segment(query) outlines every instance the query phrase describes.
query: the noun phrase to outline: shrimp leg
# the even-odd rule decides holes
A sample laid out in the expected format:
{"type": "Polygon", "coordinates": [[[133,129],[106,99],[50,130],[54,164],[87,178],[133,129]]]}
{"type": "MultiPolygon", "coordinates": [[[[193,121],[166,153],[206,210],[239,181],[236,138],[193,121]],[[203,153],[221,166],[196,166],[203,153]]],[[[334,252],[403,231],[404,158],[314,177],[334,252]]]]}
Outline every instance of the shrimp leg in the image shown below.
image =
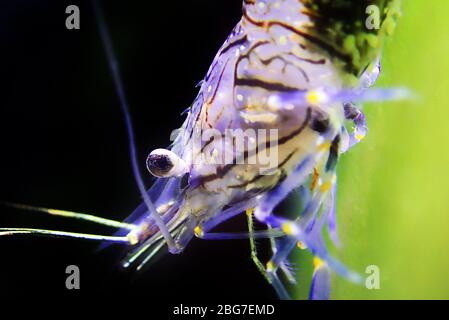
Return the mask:
{"type": "MultiPolygon", "coordinates": [[[[255,238],[251,237],[250,239],[251,257],[253,261],[257,268],[261,273],[270,285],[272,285],[280,299],[287,300],[291,300],[287,290],[278,276],[276,270],[274,273],[270,268],[270,264],[264,265],[260,260],[257,253],[257,248],[255,242],[255,238]]],[[[253,220],[253,215],[252,210],[247,210],[248,225],[251,235],[254,231],[253,220]]],[[[277,249],[272,236],[269,241],[273,244],[272,245],[273,254],[276,254],[274,250],[278,250],[277,249]]],[[[290,280],[295,278],[288,272],[287,277],[290,280]]],[[[282,267],[286,264],[282,263],[282,267]]]]}
{"type": "MultiPolygon", "coordinates": [[[[296,284],[296,279],[292,271],[288,268],[286,263],[281,263],[280,268],[284,274],[287,279],[288,282],[292,284],[296,284]]],[[[276,243],[276,239],[274,238],[270,238],[271,249],[274,256],[278,251],[278,246],[276,243]]],[[[270,227],[269,225],[269,229],[272,229],[271,225],[270,227]]]]}
{"type": "MultiPolygon", "coordinates": [[[[287,245],[275,254],[269,264],[272,264],[269,269],[276,271],[281,261],[282,263],[298,241],[305,244],[316,256],[329,265],[329,267],[339,274],[354,282],[360,282],[361,279],[359,275],[349,270],[338,261],[328,254],[325,248],[321,233],[322,226],[327,218],[328,214],[322,214],[317,222],[313,214],[306,221],[306,225],[303,221],[284,219],[276,216],[270,211],[263,211],[264,209],[272,207],[265,202],[274,196],[269,194],[255,211],[255,216],[262,222],[268,223],[276,227],[280,227],[287,235],[291,237],[287,245]]],[[[330,191],[334,180],[328,179],[322,182],[319,191],[323,196],[330,191]]],[[[272,191],[278,196],[279,189],[277,188],[272,191]]],[[[280,185],[280,190],[287,190],[287,187],[280,185]]],[[[284,183],[289,181],[287,179],[284,183]]]]}
{"type": "MultiPolygon", "coordinates": [[[[301,221],[299,217],[292,222],[299,225],[304,230],[308,231],[315,227],[317,216],[325,199],[328,195],[329,189],[328,183],[332,183],[329,177],[327,182],[326,179],[322,184],[319,190],[317,190],[314,196],[310,201],[300,216],[301,221]]],[[[276,251],[271,259],[267,265],[269,265],[271,270],[276,271],[280,267],[282,267],[283,263],[287,258],[291,251],[294,249],[298,242],[298,240],[294,238],[289,238],[282,248],[282,249],[276,251]]],[[[283,231],[290,233],[290,230],[288,230],[288,223],[283,227],[287,230],[283,231]]]]}
{"type": "Polygon", "coordinates": [[[258,257],[254,234],[253,214],[253,210],[247,210],[246,212],[247,216],[247,220],[250,237],[250,242],[251,258],[253,262],[261,274],[262,274],[269,284],[273,284],[269,276],[265,267],[258,257]]]}
{"type": "MultiPolygon", "coordinates": [[[[268,282],[268,283],[272,284],[272,280],[268,274],[267,270],[263,263],[260,260],[257,253],[257,249],[256,245],[255,240],[258,239],[257,235],[257,231],[254,231],[253,214],[253,210],[246,210],[249,233],[251,235],[249,239],[250,241],[251,258],[258,269],[268,282]]],[[[290,283],[295,283],[296,281],[294,277],[290,271],[284,263],[282,263],[281,268],[290,283]]],[[[274,235],[269,237],[272,253],[274,254],[277,252],[276,239],[274,235]]],[[[279,229],[276,229],[269,227],[268,232],[271,232],[279,229]]],[[[285,235],[284,233],[281,234],[285,235]]]]}
{"type": "Polygon", "coordinates": [[[194,231],[195,231],[195,236],[203,240],[229,240],[252,239],[262,239],[277,238],[285,236],[285,233],[278,229],[266,230],[257,231],[251,230],[248,232],[240,232],[218,233],[205,233],[200,226],[197,226],[194,231]]]}
{"type": "Polygon", "coordinates": [[[353,132],[349,135],[349,142],[348,149],[359,143],[360,141],[364,139],[366,135],[368,130],[367,125],[366,118],[363,112],[352,104],[351,103],[347,103],[344,105],[345,117],[347,120],[351,120],[354,124],[354,128],[353,132]]]}

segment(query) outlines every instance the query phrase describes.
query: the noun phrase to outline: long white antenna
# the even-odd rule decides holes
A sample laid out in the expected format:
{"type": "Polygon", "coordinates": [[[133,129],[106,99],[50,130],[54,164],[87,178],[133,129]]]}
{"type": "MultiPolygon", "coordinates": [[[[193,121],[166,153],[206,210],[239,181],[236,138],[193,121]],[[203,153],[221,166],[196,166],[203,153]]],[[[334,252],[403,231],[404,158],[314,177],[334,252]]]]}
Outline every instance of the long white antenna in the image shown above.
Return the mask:
{"type": "Polygon", "coordinates": [[[136,182],[144,202],[148,209],[151,216],[155,222],[166,241],[170,251],[175,253],[177,250],[176,245],[172,236],[157,211],[153,203],[147,193],[138,165],[132,121],[130,116],[128,103],[123,86],[119,70],[118,62],[114,54],[112,44],[102,12],[97,1],[92,0],[94,11],[97,17],[99,31],[104,47],[108,63],[111,71],[114,84],[123,114],[124,114],[129,143],[129,150],[133,173],[136,182]]]}
{"type": "Polygon", "coordinates": [[[125,243],[131,245],[136,244],[135,240],[131,237],[125,236],[121,237],[111,236],[104,236],[98,235],[77,233],[58,231],[41,229],[19,228],[0,228],[0,236],[26,235],[42,235],[51,237],[66,238],[72,238],[88,240],[101,241],[116,242],[125,243]]]}
{"type": "Polygon", "coordinates": [[[131,230],[135,230],[139,226],[131,224],[113,220],[100,217],[84,213],[80,213],[66,210],[52,209],[41,207],[27,205],[14,203],[5,202],[0,204],[5,206],[22,210],[38,212],[56,216],[86,221],[98,224],[115,228],[121,228],[131,230]]]}

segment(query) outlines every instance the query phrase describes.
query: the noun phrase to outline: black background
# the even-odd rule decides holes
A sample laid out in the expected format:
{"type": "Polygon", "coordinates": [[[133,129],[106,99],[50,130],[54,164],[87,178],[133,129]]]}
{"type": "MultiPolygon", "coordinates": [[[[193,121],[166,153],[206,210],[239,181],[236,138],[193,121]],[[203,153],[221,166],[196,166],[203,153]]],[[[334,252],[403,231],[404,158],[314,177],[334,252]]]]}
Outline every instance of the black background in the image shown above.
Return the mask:
{"type": "MultiPolygon", "coordinates": [[[[0,200],[92,213],[122,221],[141,201],[131,173],[125,127],[89,1],[0,1],[1,77],[4,81],[0,102],[0,200]],[[77,4],[81,11],[81,30],[65,29],[65,7],[71,4],[77,4]]],[[[273,299],[277,297],[250,261],[248,241],[212,242],[194,240],[184,253],[178,256],[165,255],[141,274],[122,271],[117,263],[124,252],[117,246],[97,253],[97,244],[86,241],[17,237],[0,239],[0,295],[101,294],[123,296],[133,294],[149,297],[184,300],[232,298],[237,299],[273,299]],[[71,264],[79,265],[81,272],[81,289],[76,294],[65,289],[65,267],[71,264]]],[[[168,145],[171,131],[182,124],[181,112],[190,105],[197,93],[195,86],[204,76],[218,49],[241,16],[241,0],[191,0],[187,1],[105,1],[103,8],[119,62],[134,121],[140,164],[151,150],[168,145]]],[[[85,223],[0,207],[0,226],[48,228],[79,232],[110,234],[113,230],[85,223]]],[[[152,180],[145,172],[145,181],[148,187],[152,180]]],[[[236,227],[244,227],[243,221],[236,221],[236,227]]]]}

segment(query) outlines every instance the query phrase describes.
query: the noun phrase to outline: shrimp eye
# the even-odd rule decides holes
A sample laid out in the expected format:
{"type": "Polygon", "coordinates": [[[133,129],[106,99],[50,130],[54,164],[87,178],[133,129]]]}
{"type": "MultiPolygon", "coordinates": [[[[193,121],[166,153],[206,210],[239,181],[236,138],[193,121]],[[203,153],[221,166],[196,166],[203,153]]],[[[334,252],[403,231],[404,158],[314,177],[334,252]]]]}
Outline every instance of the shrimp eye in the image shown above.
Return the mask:
{"type": "Polygon", "coordinates": [[[179,176],[187,172],[187,167],[184,161],[171,151],[163,149],[157,149],[150,153],[147,159],[146,163],[148,171],[153,175],[160,178],[170,177],[175,176],[179,176]]]}
{"type": "Polygon", "coordinates": [[[173,167],[173,163],[168,155],[158,154],[150,154],[147,159],[147,168],[149,172],[155,176],[160,177],[164,177],[171,171],[173,167]]]}

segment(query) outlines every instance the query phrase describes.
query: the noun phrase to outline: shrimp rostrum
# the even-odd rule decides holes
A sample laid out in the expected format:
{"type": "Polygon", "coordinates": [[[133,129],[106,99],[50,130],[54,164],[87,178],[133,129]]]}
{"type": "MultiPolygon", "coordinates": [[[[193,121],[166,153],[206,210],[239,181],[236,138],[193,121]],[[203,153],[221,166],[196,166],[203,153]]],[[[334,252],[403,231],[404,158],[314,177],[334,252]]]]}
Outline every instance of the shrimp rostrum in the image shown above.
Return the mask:
{"type": "MultiPolygon", "coordinates": [[[[325,299],[329,297],[331,270],[357,283],[361,276],[349,270],[329,254],[323,235],[325,229],[334,243],[339,244],[336,229],[336,166],[340,155],[362,140],[368,131],[365,118],[357,103],[370,100],[396,99],[404,95],[400,89],[370,89],[380,72],[379,59],[382,41],[392,30],[397,16],[399,3],[393,0],[346,0],[336,1],[314,0],[244,0],[242,18],[218,52],[201,86],[197,97],[187,112],[187,119],[174,136],[171,148],[154,150],[147,158],[146,167],[158,180],[146,192],[134,162],[135,173],[144,201],[124,223],[85,214],[23,206],[19,207],[62,216],[87,220],[121,229],[113,236],[104,236],[31,229],[0,229],[0,235],[33,234],[80,238],[123,243],[131,248],[123,262],[124,266],[141,268],[165,245],[171,253],[181,253],[194,237],[209,240],[248,239],[251,245],[251,256],[259,270],[283,300],[290,298],[284,282],[296,283],[288,262],[291,251],[301,248],[309,250],[314,256],[314,273],[310,297],[314,299],[325,299]],[[248,232],[223,233],[213,232],[217,225],[240,214],[247,214],[248,232]],[[276,210],[294,189],[303,206],[287,218],[276,210]],[[273,256],[264,264],[258,259],[255,239],[270,239],[273,256]],[[365,24],[368,5],[376,5],[380,12],[378,28],[368,29],[365,24]],[[254,229],[253,218],[267,228],[254,229]]],[[[127,105],[122,92],[118,89],[122,104],[127,105]]],[[[100,26],[107,45],[108,36],[100,26]]],[[[129,115],[125,112],[132,137],[129,115]]],[[[119,75],[113,72],[119,86],[119,75]]],[[[131,138],[131,153],[135,152],[131,138]]],[[[109,53],[109,61],[115,58],[109,53]]]]}

